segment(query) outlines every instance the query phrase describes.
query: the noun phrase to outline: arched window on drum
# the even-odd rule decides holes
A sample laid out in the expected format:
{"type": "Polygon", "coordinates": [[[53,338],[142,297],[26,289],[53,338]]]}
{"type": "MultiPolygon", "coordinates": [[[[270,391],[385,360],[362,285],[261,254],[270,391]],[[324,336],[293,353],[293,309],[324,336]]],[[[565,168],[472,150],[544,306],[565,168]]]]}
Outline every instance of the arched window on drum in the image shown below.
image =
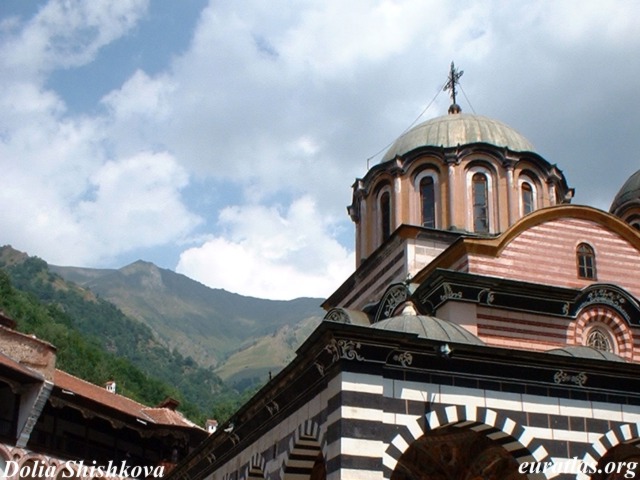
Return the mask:
{"type": "Polygon", "coordinates": [[[529,214],[535,210],[535,198],[534,191],[533,187],[531,183],[525,181],[521,183],[520,188],[521,202],[521,206],[522,216],[529,214]]]}
{"type": "Polygon", "coordinates": [[[389,185],[385,185],[378,191],[376,199],[376,216],[375,214],[377,231],[376,235],[378,245],[387,240],[390,236],[392,232],[392,204],[391,189],[389,185]]]}
{"type": "Polygon", "coordinates": [[[473,175],[472,180],[473,224],[473,231],[477,233],[489,233],[489,199],[488,180],[485,173],[478,172],[473,175]]]}
{"type": "Polygon", "coordinates": [[[426,168],[419,172],[414,178],[413,182],[415,191],[417,194],[412,201],[412,209],[415,213],[411,214],[411,221],[425,227],[434,228],[441,228],[439,217],[439,174],[434,168],[426,168]]]}

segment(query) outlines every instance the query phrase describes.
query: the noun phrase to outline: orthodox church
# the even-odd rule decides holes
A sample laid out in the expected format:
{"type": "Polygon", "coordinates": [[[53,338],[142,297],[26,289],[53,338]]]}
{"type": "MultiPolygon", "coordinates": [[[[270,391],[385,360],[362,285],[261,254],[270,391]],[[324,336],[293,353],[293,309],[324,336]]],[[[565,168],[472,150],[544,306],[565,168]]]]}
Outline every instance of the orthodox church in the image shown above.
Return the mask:
{"type": "Polygon", "coordinates": [[[497,120],[462,112],[454,97],[459,74],[452,66],[448,84],[453,102],[447,115],[421,123],[398,138],[381,160],[353,184],[353,196],[348,212],[355,225],[356,269],[323,304],[327,315],[290,364],[170,473],[177,480],[279,479],[510,480],[554,478],[631,479],[640,473],[640,234],[640,171],[631,177],[616,196],[609,212],[570,203],[574,192],[561,170],[540,155],[524,136],[497,120]]]}

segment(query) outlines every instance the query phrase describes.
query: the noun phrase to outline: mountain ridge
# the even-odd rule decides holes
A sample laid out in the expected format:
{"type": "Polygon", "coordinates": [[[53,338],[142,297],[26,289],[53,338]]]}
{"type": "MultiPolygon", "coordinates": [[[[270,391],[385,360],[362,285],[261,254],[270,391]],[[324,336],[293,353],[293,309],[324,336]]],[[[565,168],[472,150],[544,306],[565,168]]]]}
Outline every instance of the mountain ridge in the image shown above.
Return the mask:
{"type": "MultiPolygon", "coordinates": [[[[184,275],[157,266],[151,262],[138,260],[122,267],[105,269],[49,265],[44,261],[8,246],[0,247],[0,265],[14,271],[13,275],[22,276],[23,283],[50,284],[48,293],[40,289],[41,300],[47,302],[60,302],[62,297],[54,291],[71,291],[93,303],[105,301],[149,330],[156,341],[170,352],[207,369],[212,369],[228,386],[240,391],[267,380],[269,373],[276,373],[293,358],[296,349],[320,322],[324,315],[320,305],[323,299],[306,297],[290,300],[271,300],[245,296],[222,289],[211,288],[184,275]],[[19,269],[20,264],[30,267],[19,269]]],[[[104,330],[87,319],[82,321],[86,332],[92,335],[104,330]]],[[[111,351],[117,351],[116,347],[108,338],[104,338],[105,346],[111,351]]],[[[124,334],[120,328],[114,335],[124,334]]],[[[134,326],[132,334],[139,329],[134,326]]]]}
{"type": "MultiPolygon", "coordinates": [[[[238,368],[232,368],[230,373],[224,367],[225,362],[245,349],[254,347],[258,343],[264,346],[264,337],[277,339],[280,329],[293,329],[295,338],[301,336],[297,329],[310,333],[308,325],[316,325],[325,314],[320,307],[322,298],[303,297],[291,300],[271,300],[241,295],[218,288],[211,288],[184,275],[143,260],[138,260],[118,269],[101,269],[50,265],[50,270],[64,278],[92,291],[101,298],[113,303],[127,315],[149,326],[158,340],[170,349],[176,349],[181,355],[192,358],[201,365],[219,369],[227,380],[237,375],[246,383],[246,378],[264,376],[265,368],[276,370],[284,366],[297,344],[289,344],[290,351],[280,351],[272,357],[281,360],[270,365],[248,365],[241,374],[238,368]]],[[[277,340],[277,349],[281,350],[288,343],[277,340]]]]}

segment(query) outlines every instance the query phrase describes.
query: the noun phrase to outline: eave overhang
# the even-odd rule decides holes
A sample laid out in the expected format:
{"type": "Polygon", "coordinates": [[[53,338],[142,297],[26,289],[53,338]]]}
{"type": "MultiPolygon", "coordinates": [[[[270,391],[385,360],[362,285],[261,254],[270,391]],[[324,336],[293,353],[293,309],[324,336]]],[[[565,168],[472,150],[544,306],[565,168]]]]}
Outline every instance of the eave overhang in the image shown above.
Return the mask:
{"type": "MultiPolygon", "coordinates": [[[[108,422],[116,430],[126,428],[136,431],[143,437],[154,435],[161,437],[166,436],[180,438],[192,446],[197,445],[209,435],[204,429],[194,425],[158,422],[153,416],[145,413],[147,407],[119,394],[103,391],[105,396],[118,396],[120,401],[129,404],[136,404],[135,410],[129,411],[111,404],[107,401],[87,395],[67,385],[54,384],[48,402],[55,409],[71,408],[79,412],[86,418],[98,417],[108,422]]],[[[102,388],[91,384],[91,388],[100,389],[102,388]]]]}
{"type": "Polygon", "coordinates": [[[631,325],[640,326],[640,304],[634,296],[620,287],[612,284],[595,283],[581,289],[554,286],[442,269],[435,269],[418,287],[411,297],[421,314],[432,315],[441,307],[449,301],[473,303],[493,308],[562,317],[573,318],[584,308],[590,305],[606,306],[615,311],[631,325]]]}

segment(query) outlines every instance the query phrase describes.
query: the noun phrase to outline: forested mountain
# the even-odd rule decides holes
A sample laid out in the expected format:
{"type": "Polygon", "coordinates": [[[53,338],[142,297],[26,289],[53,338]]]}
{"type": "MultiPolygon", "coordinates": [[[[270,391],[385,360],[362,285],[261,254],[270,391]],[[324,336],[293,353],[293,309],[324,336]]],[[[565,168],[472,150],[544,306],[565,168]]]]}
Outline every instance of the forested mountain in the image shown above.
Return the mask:
{"type": "Polygon", "coordinates": [[[274,301],[239,295],[220,289],[212,289],[185,276],[166,269],[162,269],[149,262],[138,261],[119,269],[106,270],[50,266],[52,271],[71,281],[88,289],[119,307],[125,314],[146,324],[161,343],[204,366],[212,366],[226,373],[225,364],[229,357],[246,348],[253,346],[260,339],[274,339],[273,347],[278,350],[268,358],[244,357],[249,361],[243,365],[244,379],[252,377],[266,378],[267,370],[279,370],[291,356],[294,350],[310,332],[309,328],[302,328],[306,335],[299,333],[300,325],[317,324],[322,317],[321,299],[301,298],[289,301],[274,301]],[[283,343],[279,339],[282,328],[297,340],[283,343]]]}
{"type": "Polygon", "coordinates": [[[17,328],[22,332],[32,334],[53,344],[57,349],[57,367],[99,385],[109,380],[116,380],[120,393],[150,405],[158,404],[168,395],[181,401],[181,411],[200,424],[207,417],[222,417],[238,395],[229,389],[211,369],[201,367],[192,359],[170,350],[155,340],[151,331],[147,326],[127,317],[112,304],[95,296],[92,292],[64,281],[60,276],[49,271],[46,262],[36,257],[29,257],[8,247],[1,247],[0,252],[0,308],[18,323],[17,328]]]}
{"type": "Polygon", "coordinates": [[[79,377],[98,385],[104,384],[109,380],[116,380],[119,393],[148,405],[156,405],[168,396],[178,399],[181,403],[180,411],[199,424],[208,416],[215,416],[213,403],[206,409],[187,399],[183,393],[168,383],[149,375],[131,361],[106,350],[98,338],[82,334],[73,327],[74,322],[61,306],[42,303],[33,295],[14,288],[7,272],[0,269],[0,309],[8,316],[16,321],[18,330],[30,334],[47,341],[57,347],[57,367],[79,377]]]}
{"type": "Polygon", "coordinates": [[[180,410],[199,423],[208,417],[223,420],[258,386],[267,380],[269,372],[275,373],[292,358],[297,347],[321,320],[320,299],[299,299],[288,302],[272,301],[242,296],[206,287],[182,275],[140,261],[118,270],[107,270],[49,266],[45,261],[6,246],[0,248],[0,309],[18,322],[18,328],[50,342],[58,348],[58,367],[98,385],[115,378],[122,393],[147,404],[157,404],[169,395],[183,402],[180,410]],[[213,370],[213,364],[232,388],[228,387],[213,370]]]}

